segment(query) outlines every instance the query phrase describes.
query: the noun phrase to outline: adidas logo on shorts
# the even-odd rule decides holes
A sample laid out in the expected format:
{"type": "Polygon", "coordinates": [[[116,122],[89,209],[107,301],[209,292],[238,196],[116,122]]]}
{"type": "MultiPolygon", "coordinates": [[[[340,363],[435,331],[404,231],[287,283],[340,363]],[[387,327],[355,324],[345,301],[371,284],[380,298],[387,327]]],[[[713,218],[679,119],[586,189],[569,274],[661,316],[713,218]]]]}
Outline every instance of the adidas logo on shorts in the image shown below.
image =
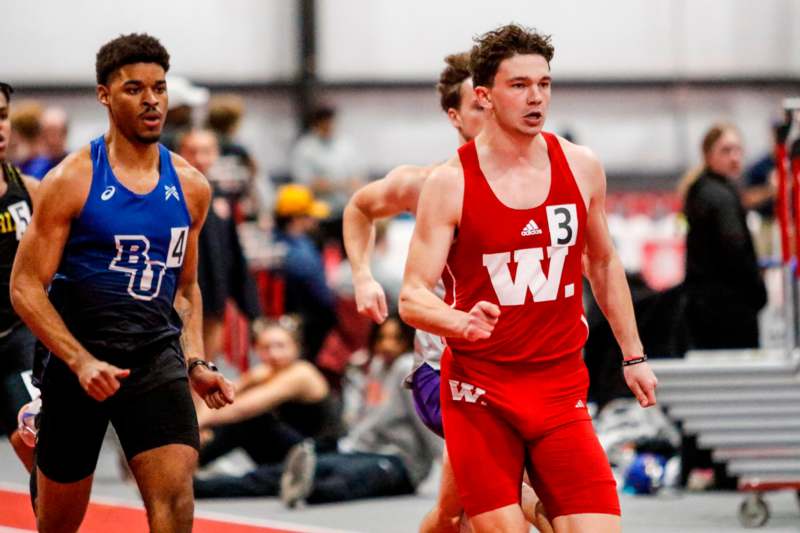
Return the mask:
{"type": "Polygon", "coordinates": [[[523,229],[521,233],[522,236],[530,236],[542,234],[542,230],[538,226],[535,221],[531,219],[526,225],[523,229]]]}

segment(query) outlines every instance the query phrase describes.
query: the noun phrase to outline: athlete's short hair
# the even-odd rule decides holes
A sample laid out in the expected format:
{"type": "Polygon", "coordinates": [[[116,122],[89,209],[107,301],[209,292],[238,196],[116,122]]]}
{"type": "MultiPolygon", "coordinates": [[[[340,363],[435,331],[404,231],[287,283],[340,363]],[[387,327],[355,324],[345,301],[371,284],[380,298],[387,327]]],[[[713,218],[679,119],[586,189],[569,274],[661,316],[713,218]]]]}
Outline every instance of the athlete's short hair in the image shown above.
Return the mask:
{"type": "Polygon", "coordinates": [[[509,24],[486,33],[474,39],[475,44],[471,51],[470,68],[475,86],[491,87],[500,64],[504,60],[517,55],[526,55],[531,54],[543,56],[549,64],[554,54],[554,48],[551,42],[551,36],[539,33],[535,30],[514,24],[509,24]]]}
{"type": "Polygon", "coordinates": [[[2,93],[5,97],[7,102],[10,102],[11,96],[11,95],[14,91],[13,87],[9,84],[4,82],[0,82],[0,93],[2,93]]]}
{"type": "Polygon", "coordinates": [[[122,35],[108,42],[101,47],[96,56],[96,74],[97,84],[106,85],[112,74],[118,69],[126,65],[137,63],[157,63],[167,72],[170,65],[170,55],[158,39],[147,34],[133,34],[122,35]]]}
{"type": "Polygon", "coordinates": [[[462,83],[470,77],[470,55],[468,51],[456,54],[448,55],[444,60],[447,66],[442,70],[436,87],[440,97],[440,104],[442,109],[446,112],[451,108],[458,109],[461,103],[461,95],[460,91],[462,83]]]}

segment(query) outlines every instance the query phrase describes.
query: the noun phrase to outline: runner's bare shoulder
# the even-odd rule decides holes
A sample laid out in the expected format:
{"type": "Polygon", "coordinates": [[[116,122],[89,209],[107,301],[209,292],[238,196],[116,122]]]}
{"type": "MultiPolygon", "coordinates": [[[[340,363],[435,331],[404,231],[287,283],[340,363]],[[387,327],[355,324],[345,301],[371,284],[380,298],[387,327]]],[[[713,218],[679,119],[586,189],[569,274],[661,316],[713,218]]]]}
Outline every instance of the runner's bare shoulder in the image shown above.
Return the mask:
{"type": "Polygon", "coordinates": [[[93,175],[93,166],[90,146],[87,145],[70,154],[61,162],[47,173],[38,186],[37,199],[41,206],[48,210],[55,210],[71,218],[78,216],[87,200],[91,187],[93,175]]]}
{"type": "Polygon", "coordinates": [[[193,220],[204,219],[211,197],[211,188],[210,184],[205,176],[191,165],[183,158],[175,153],[171,153],[172,162],[179,179],[182,191],[186,199],[186,205],[193,220]]]}

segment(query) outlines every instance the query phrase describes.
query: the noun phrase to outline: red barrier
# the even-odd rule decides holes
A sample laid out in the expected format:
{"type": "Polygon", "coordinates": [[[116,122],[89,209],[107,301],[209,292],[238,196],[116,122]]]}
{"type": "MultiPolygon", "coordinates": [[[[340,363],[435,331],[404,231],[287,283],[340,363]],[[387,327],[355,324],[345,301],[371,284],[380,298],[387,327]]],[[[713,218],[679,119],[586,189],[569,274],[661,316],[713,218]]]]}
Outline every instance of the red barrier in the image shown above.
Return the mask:
{"type": "Polygon", "coordinates": [[[775,161],[778,178],[778,187],[775,205],[776,217],[779,223],[781,243],[782,260],[784,264],[789,264],[791,259],[791,244],[789,231],[790,223],[788,205],[788,179],[786,165],[786,146],[783,144],[777,144],[775,148],[775,161]]]}
{"type": "MultiPolygon", "coordinates": [[[[800,157],[796,157],[791,160],[792,186],[792,211],[794,218],[794,254],[797,254],[800,249],[800,157]]],[[[795,268],[795,276],[800,278],[800,268],[795,268]]]]}

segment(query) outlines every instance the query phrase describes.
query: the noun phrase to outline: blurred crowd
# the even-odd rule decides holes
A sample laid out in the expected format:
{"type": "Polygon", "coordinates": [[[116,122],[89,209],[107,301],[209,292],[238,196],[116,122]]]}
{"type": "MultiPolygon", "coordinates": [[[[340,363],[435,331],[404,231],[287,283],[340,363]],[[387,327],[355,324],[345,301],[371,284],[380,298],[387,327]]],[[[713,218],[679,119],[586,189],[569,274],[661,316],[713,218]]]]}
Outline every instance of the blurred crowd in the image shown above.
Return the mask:
{"type": "MultiPolygon", "coordinates": [[[[442,445],[420,422],[402,382],[412,367],[413,333],[394,315],[379,326],[357,313],[342,244],[342,211],[353,192],[368,181],[368,173],[354,143],[337,132],[335,108],[321,105],[311,115],[309,128],[294,143],[289,180],[272,180],[236,134],[246,114],[243,97],[233,94],[214,94],[181,78],[169,79],[169,109],[162,142],[207,176],[213,187],[213,199],[199,245],[199,277],[204,303],[204,339],[208,357],[226,363],[227,371],[237,376],[237,403],[218,412],[198,407],[203,447],[195,489],[197,497],[279,495],[292,505],[294,486],[285,479],[304,480],[304,467],[313,456],[318,467],[309,502],[326,502],[413,492],[430,472],[442,445]],[[227,468],[218,460],[235,449],[243,450],[252,462],[248,471],[227,468]]],[[[711,126],[699,148],[703,164],[688,172],[673,191],[611,193],[608,199],[609,226],[628,272],[645,349],[650,357],[681,357],[690,349],[747,348],[760,345],[759,314],[768,302],[763,270],[777,262],[777,233],[773,211],[777,187],[772,154],[751,154],[746,157],[741,133],[731,124],[711,126]]],[[[10,158],[24,173],[41,179],[76,146],[68,146],[69,112],[37,101],[23,100],[13,104],[10,158]]],[[[591,333],[584,355],[592,378],[590,398],[600,407],[628,394],[621,377],[613,335],[587,290],[586,307],[591,333]]],[[[386,235],[413,223],[405,219],[378,225],[374,274],[387,290],[393,312],[402,271],[396,259],[405,255],[386,235]]]]}

